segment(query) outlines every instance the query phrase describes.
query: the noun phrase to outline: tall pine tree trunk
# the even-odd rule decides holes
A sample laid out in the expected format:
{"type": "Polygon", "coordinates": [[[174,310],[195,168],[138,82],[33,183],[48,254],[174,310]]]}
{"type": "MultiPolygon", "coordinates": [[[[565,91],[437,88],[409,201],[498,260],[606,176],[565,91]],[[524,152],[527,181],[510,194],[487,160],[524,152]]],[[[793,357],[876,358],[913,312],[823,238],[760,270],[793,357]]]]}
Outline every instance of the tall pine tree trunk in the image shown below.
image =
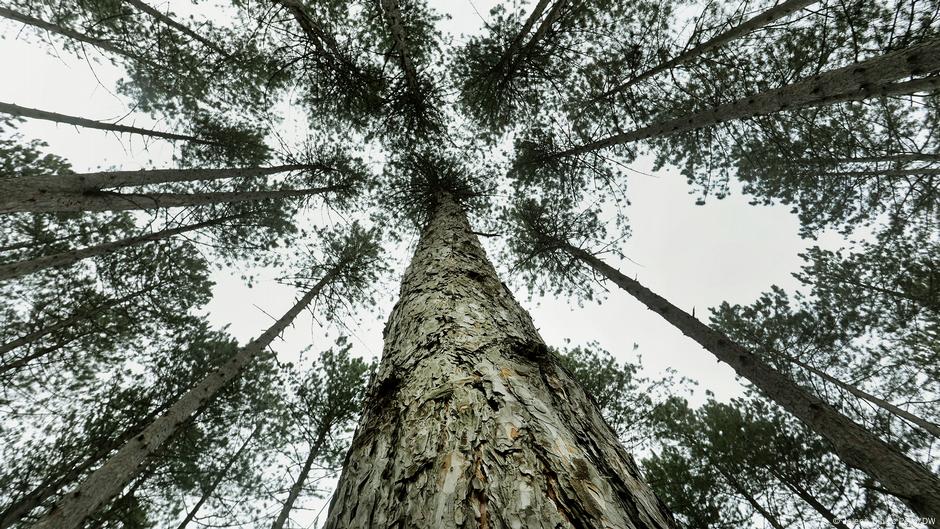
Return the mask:
{"type": "Polygon", "coordinates": [[[316,439],[309,445],[307,456],[296,479],[290,489],[288,495],[279,512],[278,516],[272,525],[272,529],[283,529],[288,519],[294,504],[301,493],[311,470],[320,453],[332,426],[332,419],[328,417],[318,431],[316,439]]]}
{"type": "Polygon", "coordinates": [[[244,452],[252,441],[261,432],[261,427],[259,424],[252,432],[239,448],[227,461],[223,468],[219,470],[217,474],[194,506],[187,512],[187,514],[177,527],[177,529],[185,529],[188,524],[193,520],[201,508],[211,497],[215,491],[228,474],[231,468],[241,457],[244,452]]]}
{"type": "Polygon", "coordinates": [[[0,112],[15,116],[50,121],[82,127],[120,133],[130,133],[170,140],[179,140],[208,145],[217,145],[218,142],[187,135],[159,131],[124,125],[102,122],[80,117],[25,107],[10,103],[0,102],[0,112]]]}
{"type": "Polygon", "coordinates": [[[652,291],[582,249],[567,244],[565,251],[592,268],[661,316],[684,334],[693,339],[717,358],[732,367],[737,374],[751,382],[767,396],[829,442],[834,453],[848,465],[864,472],[879,481],[883,489],[904,501],[915,512],[924,517],[932,517],[940,524],[940,479],[922,465],[912,460],[865,428],[840,413],[826,402],[806,390],[722,333],[714,330],[652,291]]]}
{"type": "Polygon", "coordinates": [[[440,194],[402,283],[401,296],[386,325],[383,358],[335,492],[326,525],[328,529],[477,527],[482,528],[655,528],[676,527],[671,515],[642,480],[638,468],[592,401],[549,352],[528,315],[500,281],[459,205],[447,194],[440,194]]]}
{"type": "Polygon", "coordinates": [[[96,191],[80,193],[52,193],[43,195],[39,201],[25,203],[19,203],[9,207],[0,207],[0,213],[25,212],[67,212],[90,211],[123,211],[195,206],[228,203],[258,201],[272,199],[295,198],[338,191],[347,188],[348,184],[338,184],[319,188],[251,191],[175,193],[121,193],[105,191],[96,191]]]}
{"type": "Polygon", "coordinates": [[[83,248],[79,248],[26,260],[0,264],[0,281],[16,278],[50,268],[55,267],[67,266],[88,258],[109,254],[118,250],[146,243],[168,239],[176,235],[222,224],[229,221],[247,215],[241,214],[220,217],[201,222],[166,229],[144,235],[130,237],[83,248]]]}
{"type": "Polygon", "coordinates": [[[278,320],[260,336],[235,352],[231,359],[208,375],[184,394],[163,415],[151,422],[141,434],[126,443],[100,467],[93,472],[74,490],[67,494],[64,499],[34,525],[32,529],[79,529],[89,517],[119,493],[146,465],[155,452],[225,387],[230,382],[240,375],[242,370],[266,349],[275,338],[312,302],[325,286],[331,282],[342,272],[341,263],[333,268],[278,320]]]}
{"type": "Polygon", "coordinates": [[[801,486],[797,481],[786,476],[776,470],[771,466],[768,471],[773,475],[782,483],[789,488],[798,496],[831,524],[838,529],[850,529],[840,518],[827,507],[820,502],[812,493],[801,486]]]}
{"type": "Polygon", "coordinates": [[[147,14],[162,23],[199,42],[208,48],[226,58],[230,55],[217,44],[188,27],[182,24],[159,10],[140,0],[122,0],[126,3],[138,10],[147,14]]]}

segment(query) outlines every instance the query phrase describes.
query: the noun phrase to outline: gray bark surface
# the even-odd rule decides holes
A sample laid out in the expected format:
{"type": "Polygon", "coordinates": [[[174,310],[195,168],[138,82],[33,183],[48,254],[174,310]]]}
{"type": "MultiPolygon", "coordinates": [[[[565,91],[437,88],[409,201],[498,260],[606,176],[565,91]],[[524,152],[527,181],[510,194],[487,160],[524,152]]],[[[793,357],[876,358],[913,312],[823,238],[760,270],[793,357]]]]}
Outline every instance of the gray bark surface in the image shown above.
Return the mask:
{"type": "Polygon", "coordinates": [[[595,101],[602,99],[623,91],[635,84],[675,67],[723,45],[746,34],[761,28],[775,21],[785,17],[816,2],[818,0],[787,0],[782,3],[770,8],[740,24],[731,28],[667,61],[641,73],[603,93],[593,100],[595,101]]]}
{"type": "Polygon", "coordinates": [[[399,65],[404,75],[408,90],[415,101],[423,101],[423,97],[416,69],[409,51],[407,39],[401,17],[401,12],[398,0],[379,0],[390,33],[399,59],[399,65]]]}
{"type": "Polygon", "coordinates": [[[656,312],[687,336],[693,339],[717,358],[730,366],[740,375],[830,443],[834,453],[848,465],[864,472],[879,481],[884,489],[907,503],[913,511],[924,517],[933,517],[940,524],[940,480],[925,467],[910,459],[860,425],[846,417],[820,398],[801,387],[722,333],[714,330],[633,279],[626,276],[588,252],[568,245],[565,250],[617,285],[652,310],[656,312]]]}
{"type": "Polygon", "coordinates": [[[400,299],[387,322],[383,357],[333,497],[326,525],[327,529],[472,527],[486,529],[521,528],[676,528],[671,515],[643,481],[637,467],[591,399],[549,353],[530,318],[499,279],[459,205],[447,195],[441,195],[403,279],[400,299]]]}
{"type": "Polygon", "coordinates": [[[31,212],[117,211],[154,209],[174,207],[184,207],[228,203],[257,201],[271,199],[297,198],[336,191],[345,188],[343,184],[324,187],[292,190],[213,192],[189,193],[120,193],[104,191],[95,191],[79,193],[56,193],[44,194],[34,202],[21,202],[7,206],[0,206],[0,213],[31,212]]]}
{"type": "Polygon", "coordinates": [[[10,103],[0,102],[0,112],[17,116],[56,122],[82,127],[114,132],[136,134],[170,140],[180,140],[203,144],[215,145],[216,142],[187,135],[152,130],[130,126],[102,122],[84,118],[20,106],[10,103]]]}
{"type": "Polygon", "coordinates": [[[224,223],[245,215],[230,215],[192,224],[167,229],[144,235],[125,238],[92,246],[10,263],[0,264],[0,281],[16,278],[53,267],[67,266],[88,258],[107,254],[122,249],[150,242],[163,240],[181,234],[224,223]]]}
{"type": "Polygon", "coordinates": [[[317,165],[292,164],[279,166],[212,169],[162,169],[131,171],[108,171],[102,172],[14,177],[0,180],[4,185],[4,196],[0,198],[0,207],[12,205],[18,201],[29,200],[37,195],[59,192],[85,192],[113,188],[170,183],[225,179],[238,179],[265,176],[284,172],[311,169],[327,170],[328,168],[317,165]]]}
{"type": "Polygon", "coordinates": [[[326,285],[340,272],[335,268],[330,271],[272,326],[257,338],[238,350],[227,363],[210,374],[176,401],[165,413],[150,423],[142,433],[122,446],[110,459],[92,473],[75,489],[68,494],[32,527],[32,529],[79,529],[88,517],[121,492],[147,464],[149,458],[155,452],[227,384],[239,376],[244,367],[261,354],[266,348],[313,300],[326,285]]]}
{"type": "Polygon", "coordinates": [[[617,134],[550,155],[548,159],[578,155],[616,145],[681,133],[717,124],[725,121],[738,120],[782,111],[866,99],[874,97],[912,93],[938,87],[938,76],[895,83],[899,79],[914,75],[928,74],[940,70],[940,39],[935,38],[861,62],[822,73],[776,89],[769,90],[706,110],[659,122],[631,131],[617,134]]]}

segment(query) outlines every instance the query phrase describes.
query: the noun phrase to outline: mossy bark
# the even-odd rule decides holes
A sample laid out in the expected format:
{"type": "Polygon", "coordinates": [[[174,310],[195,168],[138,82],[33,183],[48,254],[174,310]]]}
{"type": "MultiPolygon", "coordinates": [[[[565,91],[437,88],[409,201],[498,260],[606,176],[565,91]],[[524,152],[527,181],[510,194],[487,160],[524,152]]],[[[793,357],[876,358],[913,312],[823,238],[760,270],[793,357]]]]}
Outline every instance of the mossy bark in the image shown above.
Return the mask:
{"type": "Polygon", "coordinates": [[[672,517],[642,480],[637,466],[605,422],[595,404],[547,350],[529,316],[500,281],[459,205],[447,195],[440,196],[403,280],[400,299],[387,322],[383,357],[333,499],[326,527],[331,529],[476,527],[483,528],[647,528],[676,527],[672,517]]]}

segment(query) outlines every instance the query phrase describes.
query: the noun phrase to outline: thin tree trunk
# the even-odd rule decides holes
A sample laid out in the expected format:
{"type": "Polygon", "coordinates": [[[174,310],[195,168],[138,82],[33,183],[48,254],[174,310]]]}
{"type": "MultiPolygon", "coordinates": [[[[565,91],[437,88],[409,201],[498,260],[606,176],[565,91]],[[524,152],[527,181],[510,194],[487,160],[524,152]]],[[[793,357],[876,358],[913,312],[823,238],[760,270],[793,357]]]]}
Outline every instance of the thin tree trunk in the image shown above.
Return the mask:
{"type": "Polygon", "coordinates": [[[666,120],[631,131],[617,134],[550,155],[545,159],[551,159],[578,155],[612,146],[651,138],[662,137],[689,131],[728,121],[775,113],[784,110],[826,105],[842,102],[862,100],[878,96],[906,94],[933,88],[940,84],[937,76],[896,83],[898,79],[940,70],[940,39],[931,39],[905,49],[887,53],[865,61],[819,74],[780,88],[770,90],[675,119],[666,120]]]}
{"type": "Polygon", "coordinates": [[[778,519],[763,506],[731,473],[726,471],[719,465],[714,465],[717,470],[725,479],[728,484],[739,494],[766,520],[776,529],[785,529],[778,519]]]}
{"type": "Polygon", "coordinates": [[[537,21],[548,6],[552,0],[539,0],[533,10],[527,18],[520,29],[511,42],[508,48],[504,51],[496,65],[492,68],[491,72],[497,75],[502,75],[502,70],[515,62],[514,56],[518,53],[522,46],[525,38],[532,29],[537,21]]]}
{"type": "Polygon", "coordinates": [[[76,249],[26,260],[3,264],[0,264],[0,281],[16,278],[50,268],[68,266],[88,258],[108,254],[118,250],[143,244],[167,239],[180,234],[222,224],[228,221],[247,216],[244,214],[225,216],[192,224],[175,227],[144,235],[131,237],[83,248],[76,249]]]}
{"type": "Polygon", "coordinates": [[[767,468],[775,477],[815,510],[831,524],[839,529],[850,529],[839,517],[823,504],[811,493],[799,485],[794,481],[784,476],[772,467],[767,468]]]}
{"type": "Polygon", "coordinates": [[[911,460],[860,425],[847,418],[818,397],[802,388],[722,333],[714,330],[634,280],[629,278],[588,252],[566,244],[564,250],[613,282],[717,357],[732,367],[737,374],[748,380],[775,402],[805,423],[812,430],[828,440],[833,450],[845,463],[866,473],[879,481],[886,490],[904,501],[918,514],[925,517],[940,517],[940,480],[923,466],[911,460]]]}
{"type": "Polygon", "coordinates": [[[895,154],[887,154],[871,156],[857,157],[833,158],[817,158],[805,160],[798,160],[793,162],[794,165],[834,165],[854,163],[877,163],[881,162],[890,163],[919,162],[936,162],[940,161],[940,154],[914,153],[899,153],[895,154]]]}
{"type": "Polygon", "coordinates": [[[333,268],[272,326],[256,339],[238,350],[227,363],[210,374],[173,404],[166,413],[155,420],[137,437],[123,445],[114,456],[93,472],[74,490],[34,525],[31,529],[78,529],[88,517],[121,491],[135,476],[151,456],[199,410],[230,382],[239,376],[242,370],[256,357],[262,354],[267,347],[313,300],[341,271],[339,265],[333,268]]]}
{"type": "Polygon", "coordinates": [[[859,398],[869,402],[885,410],[922,428],[935,437],[940,438],[940,426],[915,415],[889,402],[868,393],[852,385],[841,381],[824,372],[781,352],[777,352],[789,361],[799,366],[859,398]]]}
{"type": "Polygon", "coordinates": [[[401,298],[389,317],[382,363],[367,396],[365,408],[333,497],[326,529],[477,527],[577,527],[587,529],[617,527],[676,528],[671,516],[641,478],[638,468],[590,399],[546,347],[529,317],[500,281],[459,205],[448,194],[440,194],[402,283],[401,298]]]}
{"type": "Polygon", "coordinates": [[[89,119],[19,106],[14,104],[0,102],[0,112],[16,116],[50,121],[88,128],[121,133],[129,133],[171,140],[183,140],[201,144],[216,145],[217,142],[187,135],[164,132],[124,125],[101,122],[89,119]]]}
{"type": "Polygon", "coordinates": [[[101,191],[78,193],[57,193],[44,195],[41,200],[27,204],[22,203],[9,207],[0,207],[0,213],[27,212],[121,211],[157,209],[162,208],[194,206],[304,197],[336,191],[347,188],[344,183],[325,187],[291,190],[216,192],[188,193],[120,193],[101,191]]]}
{"type": "Polygon", "coordinates": [[[36,359],[41,358],[62,348],[70,343],[97,331],[93,330],[87,330],[81,333],[70,336],[67,339],[58,341],[55,345],[37,349],[15,360],[0,365],[0,377],[11,371],[19,369],[25,366],[36,359]]]}
{"type": "Polygon", "coordinates": [[[394,48],[398,55],[401,69],[405,77],[406,84],[413,100],[417,102],[424,99],[417,73],[410,54],[407,39],[402,21],[400,8],[398,0],[379,0],[394,44],[394,48]]]}
{"type": "Polygon", "coordinates": [[[324,442],[332,426],[332,419],[327,418],[319,430],[316,438],[309,448],[308,453],[296,480],[291,487],[288,496],[283,505],[275,521],[272,525],[272,529],[283,529],[288,519],[291,510],[294,504],[301,493],[310,471],[314,463],[319,456],[324,442]]]}
{"type": "Polygon", "coordinates": [[[621,92],[642,81],[687,62],[731,41],[802,9],[816,2],[818,0],[787,0],[751,18],[744,22],[725,31],[689,50],[684,52],[669,60],[639,74],[592,99],[591,103],[621,92]]]}
{"type": "Polygon", "coordinates": [[[131,439],[141,431],[155,418],[169,408],[172,401],[168,401],[137,421],[133,427],[127,429],[116,438],[94,443],[95,451],[83,459],[79,457],[72,460],[67,471],[58,477],[49,477],[28,493],[6,508],[0,515],[0,529],[8,529],[32,511],[40,506],[65,486],[71,483],[115,449],[131,439]]]}
{"type": "Polygon", "coordinates": [[[880,169],[849,171],[832,171],[813,173],[804,173],[808,177],[816,176],[823,177],[838,177],[842,178],[867,177],[897,177],[927,175],[940,175],[940,168],[934,167],[924,167],[926,168],[906,169],[880,169]]]}
{"type": "MultiPolygon", "coordinates": [[[[49,334],[72,325],[91,316],[118,305],[151,291],[157,288],[162,283],[157,283],[146,288],[138,290],[127,295],[118,298],[110,299],[90,310],[85,310],[81,311],[47,326],[4,343],[0,345],[0,354],[6,353],[40,339],[49,334]]],[[[0,374],[4,371],[0,368],[0,374]]]]}
{"type": "Polygon", "coordinates": [[[562,12],[569,0],[555,0],[554,4],[544,19],[540,24],[536,31],[526,44],[523,49],[519,54],[519,57],[525,57],[531,54],[532,50],[544,37],[553,24],[560,18],[562,12]]]}
{"type": "Polygon", "coordinates": [[[153,242],[167,239],[176,235],[220,224],[246,215],[241,214],[221,217],[201,222],[163,230],[145,235],[130,237],[97,245],[39,257],[32,259],[10,263],[0,264],[0,281],[19,277],[40,271],[49,268],[67,266],[88,258],[108,254],[117,250],[135,246],[148,242],[153,242]]]}
{"type": "Polygon", "coordinates": [[[202,36],[195,31],[177,21],[169,16],[140,0],[122,0],[136,9],[149,15],[164,24],[195,40],[227,59],[230,55],[216,43],[202,36]]]}
{"type": "Polygon", "coordinates": [[[0,7],[0,17],[13,20],[47,31],[81,42],[89,44],[101,49],[148,65],[156,69],[162,68],[159,65],[146,58],[114,45],[109,41],[87,35],[80,32],[15,11],[4,7],[0,7]]]}
{"type": "Polygon", "coordinates": [[[130,171],[117,171],[16,177],[2,180],[5,184],[4,197],[0,197],[0,207],[23,201],[28,201],[45,193],[84,192],[113,188],[184,182],[226,179],[243,179],[270,175],[284,172],[304,170],[314,170],[329,171],[333,169],[317,164],[290,164],[270,167],[255,167],[212,169],[165,169],[130,171]]]}
{"type": "Polygon", "coordinates": [[[204,491],[203,494],[194,506],[190,509],[185,517],[177,527],[177,529],[184,529],[193,520],[200,509],[210,498],[227,475],[231,468],[241,457],[243,453],[251,442],[261,430],[261,425],[258,425],[252,432],[239,448],[229,459],[223,467],[204,491]]]}
{"type": "Polygon", "coordinates": [[[362,71],[341,49],[333,36],[316,23],[299,0],[272,0],[272,2],[281,6],[288,10],[295,19],[310,42],[322,56],[328,57],[342,65],[341,71],[354,75],[360,79],[365,77],[362,71]]]}

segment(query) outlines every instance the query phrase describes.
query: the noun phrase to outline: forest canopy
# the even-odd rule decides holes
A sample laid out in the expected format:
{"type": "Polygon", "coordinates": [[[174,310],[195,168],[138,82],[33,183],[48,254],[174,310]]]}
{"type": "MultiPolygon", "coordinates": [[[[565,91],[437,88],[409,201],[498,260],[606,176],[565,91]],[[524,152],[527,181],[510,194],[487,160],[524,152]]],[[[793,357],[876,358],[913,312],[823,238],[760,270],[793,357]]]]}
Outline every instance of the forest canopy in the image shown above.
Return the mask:
{"type": "Polygon", "coordinates": [[[0,0],[0,55],[22,49],[58,61],[68,76],[88,71],[122,115],[103,119],[93,106],[64,107],[36,86],[2,92],[37,95],[0,104],[0,529],[290,527],[773,527],[940,527],[940,97],[940,3],[930,0],[805,0],[702,2],[687,0],[546,0],[466,4],[473,22],[450,18],[454,5],[433,0],[58,0],[0,0]],[[746,212],[785,208],[792,241],[771,258],[799,264],[765,280],[744,299],[737,290],[694,308],[673,285],[709,284],[708,262],[729,262],[756,250],[715,248],[694,256],[638,212],[658,210],[666,220],[686,208],[714,210],[736,203],[728,223],[694,233],[748,232],[746,212]],[[664,239],[662,271],[634,265],[630,238],[664,239]],[[601,316],[582,329],[561,318],[544,325],[518,302],[601,316]],[[684,179],[684,192],[659,204],[643,178],[684,179]],[[737,380],[732,389],[716,384],[685,355],[720,364],[737,380]],[[682,337],[680,355],[649,358],[647,342],[682,337]],[[381,355],[360,337],[376,317],[385,322],[381,355]],[[599,342],[615,330],[646,340],[632,346],[599,342]],[[667,261],[684,261],[693,277],[669,278],[667,261]],[[582,342],[554,340],[566,333],[599,336],[582,342]],[[234,311],[250,326],[224,324],[234,311]]]}

